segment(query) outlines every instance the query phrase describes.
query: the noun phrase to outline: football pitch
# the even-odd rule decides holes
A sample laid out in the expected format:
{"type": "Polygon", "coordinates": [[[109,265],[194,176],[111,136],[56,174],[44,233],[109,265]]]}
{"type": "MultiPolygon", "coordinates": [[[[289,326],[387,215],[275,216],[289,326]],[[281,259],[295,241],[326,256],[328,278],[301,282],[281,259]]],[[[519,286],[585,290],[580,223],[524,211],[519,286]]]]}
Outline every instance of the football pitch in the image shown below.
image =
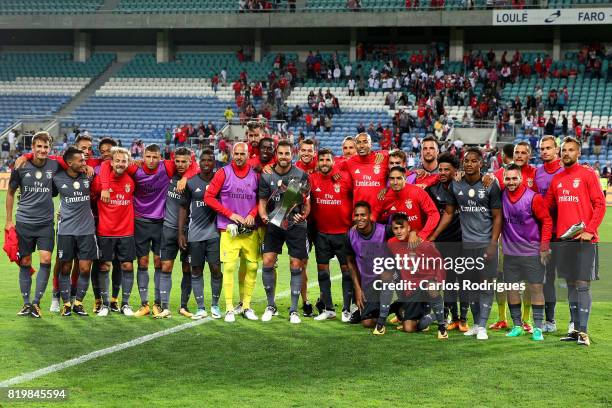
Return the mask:
{"type": "MultiPolygon", "coordinates": [[[[558,341],[567,328],[568,310],[564,291],[560,293],[557,308],[558,333],[545,334],[545,342],[535,343],[527,336],[515,339],[505,338],[505,332],[489,332],[490,340],[482,342],[453,331],[445,342],[437,340],[434,331],[409,335],[398,331],[389,324],[386,336],[376,336],[359,325],[344,324],[339,320],[319,322],[304,317],[300,326],[288,323],[289,277],[287,254],[279,256],[277,297],[280,316],[267,323],[247,321],[239,316],[234,324],[208,319],[194,323],[178,314],[181,272],[178,263],[175,267],[171,297],[172,319],[133,318],[113,313],[108,318],[65,316],[49,313],[51,280],[42,303],[43,315],[41,319],[18,317],[16,313],[22,304],[18,284],[18,268],[2,253],[0,264],[0,386],[31,388],[64,388],[68,390],[68,399],[57,402],[26,401],[16,402],[0,397],[0,406],[144,407],[261,406],[463,406],[470,407],[515,406],[545,407],[578,406],[583,407],[612,406],[610,364],[612,357],[612,262],[612,230],[612,215],[609,210],[600,230],[600,280],[593,284],[594,300],[589,328],[591,348],[558,341]]],[[[259,273],[252,307],[260,317],[266,304],[259,273]]],[[[332,286],[335,304],[341,303],[341,284],[338,263],[332,263],[332,286]]],[[[309,269],[310,298],[314,303],[318,294],[313,251],[309,269]]],[[[206,306],[210,310],[210,273],[205,271],[206,306]]],[[[90,287],[84,303],[90,314],[94,298],[90,287]]],[[[4,191],[0,195],[0,225],[4,226],[4,191]]],[[[130,299],[135,310],[139,303],[136,285],[130,299]]],[[[195,311],[195,301],[191,295],[189,307],[195,311]]],[[[491,314],[491,321],[497,317],[496,307],[491,314]]]]}

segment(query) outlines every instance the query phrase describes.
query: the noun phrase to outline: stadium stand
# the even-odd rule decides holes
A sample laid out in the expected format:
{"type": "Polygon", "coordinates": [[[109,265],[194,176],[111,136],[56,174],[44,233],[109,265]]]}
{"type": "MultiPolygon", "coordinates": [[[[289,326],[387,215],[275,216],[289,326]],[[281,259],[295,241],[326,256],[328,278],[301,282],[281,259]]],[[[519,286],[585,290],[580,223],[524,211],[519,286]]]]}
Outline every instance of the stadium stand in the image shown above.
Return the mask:
{"type": "Polygon", "coordinates": [[[0,14],[85,14],[97,12],[102,4],[104,4],[104,0],[88,0],[84,1],[80,0],[2,0],[0,3],[0,14]]]}

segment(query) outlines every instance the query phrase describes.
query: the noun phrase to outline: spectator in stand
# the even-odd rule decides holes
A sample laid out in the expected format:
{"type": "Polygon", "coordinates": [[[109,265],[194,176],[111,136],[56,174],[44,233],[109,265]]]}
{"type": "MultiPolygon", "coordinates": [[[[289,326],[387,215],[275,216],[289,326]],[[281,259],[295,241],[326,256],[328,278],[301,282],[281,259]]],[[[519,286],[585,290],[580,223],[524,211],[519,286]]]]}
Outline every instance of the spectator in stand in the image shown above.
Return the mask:
{"type": "Polygon", "coordinates": [[[224,111],[224,115],[225,119],[227,122],[231,122],[233,119],[235,115],[231,107],[232,106],[227,106],[226,110],[224,111]]]}
{"type": "Polygon", "coordinates": [[[297,104],[293,110],[292,109],[291,116],[291,123],[294,124],[302,120],[303,112],[300,106],[298,105],[297,104]]]}
{"type": "Polygon", "coordinates": [[[382,136],[380,140],[380,146],[381,150],[390,150],[392,141],[393,134],[389,126],[387,125],[383,131],[382,136]]]}
{"type": "Polygon", "coordinates": [[[351,77],[347,82],[348,92],[348,96],[355,96],[355,91],[356,83],[354,79],[354,78],[351,77]]]}
{"type": "Polygon", "coordinates": [[[544,131],[544,135],[554,135],[555,127],[556,129],[556,120],[551,114],[548,119],[545,126],[544,131]]]}
{"type": "Polygon", "coordinates": [[[360,75],[357,86],[358,94],[360,96],[364,96],[366,95],[365,91],[366,87],[366,83],[364,79],[360,75]]]}
{"type": "Polygon", "coordinates": [[[326,133],[327,132],[331,132],[332,128],[332,116],[330,115],[326,115],[324,121],[324,125],[326,133]]]}
{"type": "Polygon", "coordinates": [[[601,152],[602,144],[602,137],[600,131],[596,130],[597,131],[594,131],[592,135],[593,147],[593,154],[597,156],[599,156],[601,152]]]}

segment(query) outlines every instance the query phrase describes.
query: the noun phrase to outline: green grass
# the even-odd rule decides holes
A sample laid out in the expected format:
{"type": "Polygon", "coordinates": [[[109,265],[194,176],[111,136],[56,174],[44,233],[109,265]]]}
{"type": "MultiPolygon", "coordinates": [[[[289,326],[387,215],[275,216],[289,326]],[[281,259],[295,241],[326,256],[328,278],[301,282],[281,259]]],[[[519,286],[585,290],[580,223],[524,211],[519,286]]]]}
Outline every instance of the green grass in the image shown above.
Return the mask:
{"type": "MultiPolygon", "coordinates": [[[[433,406],[570,406],[612,406],[609,365],[612,360],[612,299],[610,287],[611,250],[601,245],[601,281],[593,283],[596,294],[590,328],[593,344],[589,349],[558,342],[562,332],[547,336],[543,343],[536,344],[528,338],[508,339],[501,333],[490,333],[490,340],[482,343],[452,331],[449,341],[437,342],[433,332],[408,335],[389,328],[387,336],[373,337],[369,330],[335,321],[319,322],[307,319],[298,327],[288,324],[288,298],[279,299],[280,317],[267,324],[239,319],[232,326],[221,321],[211,321],[183,331],[18,385],[22,387],[67,387],[71,395],[65,403],[48,403],[49,406],[96,407],[164,406],[183,407],[218,406],[433,406]]],[[[61,318],[48,312],[49,290],[43,301],[43,319],[19,318],[15,315],[21,303],[18,287],[18,269],[3,256],[0,262],[0,381],[186,322],[185,318],[175,315],[171,320],[134,319],[115,314],[105,319],[94,316],[61,318]]],[[[280,257],[278,293],[288,290],[287,257],[280,257]]],[[[258,275],[254,307],[260,316],[265,306],[263,289],[258,275]]],[[[175,312],[180,292],[180,270],[175,268],[171,303],[175,312]]],[[[612,216],[608,214],[601,232],[603,242],[612,242],[612,216]]],[[[561,302],[557,308],[559,326],[562,331],[567,325],[567,304],[561,302]]],[[[340,280],[332,283],[336,303],[340,300],[340,280]]],[[[9,406],[44,406],[39,403],[25,402],[9,406]]],[[[210,294],[208,272],[205,279],[208,306],[210,294]]],[[[317,280],[313,264],[308,270],[312,281],[317,280]]],[[[89,310],[92,302],[91,290],[85,302],[89,310]]],[[[131,300],[134,307],[138,302],[136,290],[131,300]]],[[[331,274],[339,274],[338,266],[334,263],[331,274]]],[[[311,288],[312,297],[316,298],[316,288],[311,288]]],[[[0,399],[0,407],[9,405],[0,399]]],[[[1,193],[0,206],[5,203],[1,193]]]]}

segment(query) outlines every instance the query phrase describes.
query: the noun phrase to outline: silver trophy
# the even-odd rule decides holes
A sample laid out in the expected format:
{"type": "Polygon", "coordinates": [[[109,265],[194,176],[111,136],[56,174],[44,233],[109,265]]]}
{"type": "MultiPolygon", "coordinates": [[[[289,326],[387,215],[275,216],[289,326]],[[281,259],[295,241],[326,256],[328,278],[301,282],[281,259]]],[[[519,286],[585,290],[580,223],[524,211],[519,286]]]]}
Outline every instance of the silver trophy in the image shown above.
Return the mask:
{"type": "Polygon", "coordinates": [[[566,241],[575,239],[576,237],[584,231],[585,227],[585,223],[583,222],[579,222],[569,227],[560,237],[561,240],[566,241]]]}
{"type": "Polygon", "coordinates": [[[282,229],[286,230],[296,223],[293,218],[292,210],[303,203],[303,195],[307,190],[307,186],[298,179],[291,179],[286,187],[282,184],[272,195],[269,201],[278,201],[274,209],[269,215],[269,222],[274,225],[282,229]]]}

